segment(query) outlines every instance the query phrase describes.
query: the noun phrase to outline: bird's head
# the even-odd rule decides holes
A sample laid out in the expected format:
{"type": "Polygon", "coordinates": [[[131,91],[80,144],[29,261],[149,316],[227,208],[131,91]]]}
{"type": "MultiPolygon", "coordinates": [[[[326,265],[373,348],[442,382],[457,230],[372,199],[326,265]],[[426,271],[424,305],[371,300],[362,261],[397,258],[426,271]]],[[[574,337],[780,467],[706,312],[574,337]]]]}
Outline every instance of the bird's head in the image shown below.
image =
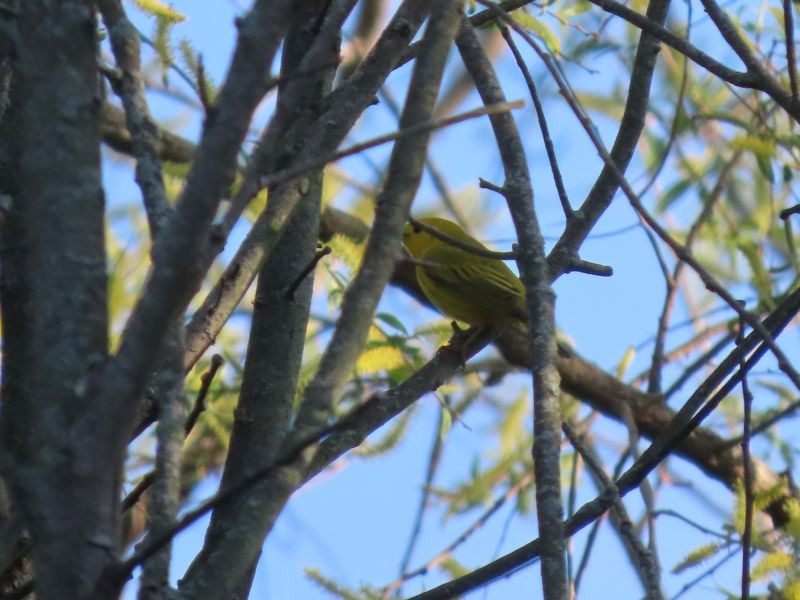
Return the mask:
{"type": "MultiPolygon", "coordinates": [[[[403,244],[410,255],[415,258],[419,258],[432,246],[438,244],[445,243],[413,223],[409,223],[405,225],[403,232],[403,244]]],[[[442,233],[448,236],[467,243],[477,242],[466,233],[458,224],[443,218],[430,217],[426,218],[417,219],[417,221],[442,233]]]]}

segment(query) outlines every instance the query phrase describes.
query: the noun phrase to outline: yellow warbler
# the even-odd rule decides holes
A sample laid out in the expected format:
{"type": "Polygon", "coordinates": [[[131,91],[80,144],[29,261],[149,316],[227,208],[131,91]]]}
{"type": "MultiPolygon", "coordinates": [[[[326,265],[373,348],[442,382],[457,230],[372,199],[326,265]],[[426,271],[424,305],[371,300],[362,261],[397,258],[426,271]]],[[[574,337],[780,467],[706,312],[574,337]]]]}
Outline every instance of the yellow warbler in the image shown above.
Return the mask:
{"type": "MultiPolygon", "coordinates": [[[[475,254],[441,240],[413,224],[406,224],[403,234],[403,243],[407,251],[416,261],[416,277],[423,292],[430,302],[445,315],[471,325],[505,325],[524,322],[526,318],[524,286],[519,279],[503,261],[475,254]]],[[[419,222],[476,249],[487,250],[485,246],[472,237],[457,224],[443,218],[422,218],[419,222]]]]}

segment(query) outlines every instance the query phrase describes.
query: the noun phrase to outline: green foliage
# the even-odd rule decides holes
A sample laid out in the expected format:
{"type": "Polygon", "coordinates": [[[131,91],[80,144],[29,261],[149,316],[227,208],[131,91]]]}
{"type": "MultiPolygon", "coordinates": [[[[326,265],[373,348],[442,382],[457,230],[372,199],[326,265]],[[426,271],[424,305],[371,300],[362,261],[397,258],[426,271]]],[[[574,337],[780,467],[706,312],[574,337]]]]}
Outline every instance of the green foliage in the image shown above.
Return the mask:
{"type": "Polygon", "coordinates": [[[399,443],[407,433],[416,409],[416,405],[404,412],[396,419],[392,422],[387,432],[378,441],[367,441],[361,444],[354,452],[355,455],[364,458],[372,458],[379,457],[395,449],[399,443]]]}
{"type": "Polygon", "coordinates": [[[379,600],[383,598],[382,591],[376,589],[363,586],[356,590],[348,588],[323,575],[319,570],[312,568],[306,568],[304,571],[307,577],[316,584],[331,595],[342,600],[379,600]]]}
{"type": "Polygon", "coordinates": [[[181,39],[179,43],[179,48],[180,54],[184,67],[193,75],[194,81],[194,86],[197,91],[202,90],[202,97],[206,98],[212,105],[218,93],[217,87],[214,83],[205,69],[201,69],[202,62],[199,54],[188,39],[181,39]]]}
{"type": "Polygon", "coordinates": [[[751,576],[754,581],[764,580],[775,574],[784,573],[792,567],[796,565],[796,559],[789,553],[778,551],[765,554],[753,567],[751,571],[751,576]]]}
{"type": "Polygon", "coordinates": [[[542,40],[549,52],[557,55],[561,53],[561,44],[558,36],[543,20],[535,17],[525,11],[515,11],[512,15],[514,19],[518,24],[534,33],[536,37],[542,40]]]}
{"type": "Polygon", "coordinates": [[[132,0],[133,4],[146,13],[160,20],[173,24],[184,21],[187,17],[183,14],[175,10],[170,6],[160,0],[132,0]]]}
{"type": "Polygon", "coordinates": [[[724,545],[717,543],[708,543],[700,546],[692,551],[681,560],[671,571],[675,574],[679,574],[689,569],[704,563],[724,549],[724,545]]]}

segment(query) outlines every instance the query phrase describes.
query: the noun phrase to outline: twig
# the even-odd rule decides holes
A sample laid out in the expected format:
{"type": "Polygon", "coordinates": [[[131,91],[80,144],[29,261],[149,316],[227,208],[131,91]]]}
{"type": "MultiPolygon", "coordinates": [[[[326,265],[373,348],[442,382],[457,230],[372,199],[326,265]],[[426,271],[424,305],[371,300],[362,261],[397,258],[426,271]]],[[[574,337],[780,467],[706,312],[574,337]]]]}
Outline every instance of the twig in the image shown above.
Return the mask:
{"type": "Polygon", "coordinates": [[[212,104],[211,100],[208,96],[208,91],[207,87],[206,74],[202,55],[198,55],[195,75],[197,80],[198,94],[204,111],[207,117],[212,109],[212,104]]]}
{"type": "Polygon", "coordinates": [[[706,13],[711,19],[724,39],[739,57],[759,84],[759,88],[774,98],[777,103],[781,105],[788,114],[793,115],[797,120],[797,107],[793,106],[793,100],[791,96],[786,94],[780,83],[770,74],[766,67],[753,52],[751,42],[743,36],[743,30],[739,29],[730,19],[725,12],[715,0],[700,0],[706,13]]]}
{"type": "Polygon", "coordinates": [[[671,509],[658,509],[652,513],[655,517],[664,516],[669,516],[677,519],[683,522],[704,534],[716,537],[721,540],[725,541],[729,540],[729,536],[723,534],[713,530],[691,519],[680,513],[671,509]]]}
{"type": "Polygon", "coordinates": [[[144,84],[141,73],[139,34],[126,15],[120,0],[100,0],[99,4],[109,35],[113,52],[122,76],[113,87],[122,100],[126,116],[127,128],[131,135],[133,151],[136,158],[136,179],[141,189],[148,220],[153,237],[156,238],[165,225],[172,212],[164,187],[162,165],[158,150],[158,129],[151,116],[144,92],[144,84]]]}
{"type": "Polygon", "coordinates": [[[522,74],[528,87],[535,109],[554,181],[564,214],[568,222],[572,218],[573,213],[563,181],[552,141],[544,112],[535,83],[526,64],[507,27],[503,26],[500,29],[502,35],[513,54],[518,67],[522,74]]]}
{"type": "Polygon", "coordinates": [[[406,573],[421,531],[423,519],[431,493],[433,481],[441,459],[444,442],[443,435],[443,426],[449,407],[439,406],[439,418],[435,430],[427,464],[426,472],[419,503],[409,539],[402,559],[399,572],[398,585],[390,584],[384,591],[384,597],[394,589],[400,590],[401,583],[407,580],[406,573]]]}
{"type": "MultiPolygon", "coordinates": [[[[638,193],[640,197],[644,196],[656,181],[658,177],[665,165],[677,136],[682,114],[684,112],[683,105],[689,77],[688,59],[687,55],[683,55],[683,70],[680,86],[675,104],[675,111],[666,144],[663,149],[658,163],[647,183],[642,188],[638,193]]],[[[687,10],[685,40],[689,42],[692,23],[692,1],[686,2],[687,10]]]]}
{"type": "Polygon", "coordinates": [[[609,494],[613,495],[613,506],[620,522],[620,532],[629,546],[634,549],[638,562],[638,568],[643,575],[643,579],[646,585],[646,599],[653,600],[662,598],[659,570],[653,554],[641,542],[635,532],[633,524],[623,504],[612,480],[607,476],[598,460],[577,434],[566,419],[562,423],[562,430],[573,446],[582,457],[587,466],[603,485],[609,494]]]}
{"type": "MultiPolygon", "coordinates": [[[[678,291],[678,282],[685,266],[685,261],[679,260],[666,280],[667,285],[664,301],[659,319],[653,354],[651,362],[648,390],[649,392],[661,392],[661,379],[664,356],[666,335],[669,324],[670,317],[678,291]]],[[[702,209],[692,224],[684,242],[684,249],[690,251],[702,227],[712,215],[713,208],[721,197],[732,173],[742,155],[742,151],[736,151],[733,156],[724,166],[712,190],[705,198],[702,209]]]]}
{"type": "Polygon", "coordinates": [[[800,214],[800,204],[797,204],[785,209],[784,209],[779,213],[779,217],[783,220],[787,219],[791,216],[795,214],[800,214]]]}
{"type": "Polygon", "coordinates": [[[613,276],[613,268],[610,266],[592,262],[577,258],[573,258],[565,271],[566,273],[575,272],[602,277],[609,277],[613,276]]]}
{"type": "Polygon", "coordinates": [[[731,550],[730,552],[715,563],[692,580],[686,583],[672,598],[672,600],[677,600],[692,588],[704,579],[711,575],[736,554],[736,550],[731,550]]]}
{"type": "MultiPolygon", "coordinates": [[[[467,221],[456,204],[448,187],[444,177],[429,152],[425,158],[425,165],[433,183],[439,194],[441,200],[445,207],[451,214],[459,225],[467,229],[467,221]]],[[[380,95],[394,117],[399,118],[401,112],[400,107],[388,87],[389,86],[381,86],[380,95]]]]}
{"type": "MultiPolygon", "coordinates": [[[[585,542],[581,558],[579,562],[574,581],[574,586],[575,594],[577,595],[582,581],[588,567],[592,552],[601,526],[604,520],[603,515],[594,521],[585,542]]],[[[623,467],[630,456],[630,448],[628,448],[620,456],[613,470],[613,478],[616,480],[622,472],[623,467]]],[[[599,492],[603,491],[602,486],[597,486],[599,492]]]]}
{"type": "MultiPolygon", "coordinates": [[[[797,412],[800,407],[800,399],[797,399],[784,408],[765,418],[756,425],[751,427],[750,436],[751,440],[755,436],[767,430],[781,420],[797,412]]],[[[727,448],[742,444],[745,436],[742,434],[731,439],[725,442],[720,448],[727,448]]]]}
{"type": "MultiPolygon", "coordinates": [[[[668,30],[662,25],[635,11],[615,0],[588,0],[593,4],[610,13],[620,17],[645,32],[665,43],[717,77],[738,87],[763,89],[758,86],[764,82],[758,81],[757,75],[749,71],[743,72],[727,67],[684,39],[668,30]]],[[[775,92],[782,101],[781,106],[791,99],[788,94],[781,94],[782,90],[779,86],[770,85],[769,91],[763,90],[772,96],[775,92]]]]}
{"type": "MultiPolygon", "coordinates": [[[[659,47],[658,41],[646,33],[641,36],[638,44],[626,107],[612,151],[614,164],[624,170],[632,158],[634,149],[643,129],[652,79],[659,47]]],[[[604,166],[591,191],[572,220],[568,222],[562,235],[547,257],[551,280],[557,279],[567,268],[585,239],[609,205],[619,185],[610,169],[604,166]]],[[[503,13],[494,9],[495,14],[507,25],[516,31],[534,50],[551,74],[557,86],[582,124],[592,123],[553,57],[542,49],[533,37],[522,27],[503,13]]],[[[669,4],[666,0],[650,1],[648,8],[648,15],[659,21],[665,20],[669,4]]],[[[491,10],[491,5],[484,0],[477,0],[491,10]]]]}
{"type": "Polygon", "coordinates": [[[728,331],[725,335],[720,338],[715,344],[684,369],[680,376],[676,379],[664,393],[664,398],[669,398],[673,396],[676,391],[682,387],[691,376],[701,369],[710,365],[713,358],[733,341],[734,335],[732,332],[728,331]]]}
{"type": "MultiPolygon", "coordinates": [[[[499,10],[508,13],[512,12],[534,2],[534,0],[505,0],[495,6],[494,10],[487,9],[472,15],[468,17],[473,27],[478,28],[496,19],[495,10],[499,10]]],[[[409,47],[398,66],[400,66],[414,59],[419,49],[419,42],[413,42],[409,47]]]]}
{"type": "Polygon", "coordinates": [[[513,251],[509,252],[497,252],[477,247],[447,234],[412,217],[408,219],[415,229],[423,231],[444,242],[449,245],[474,255],[497,260],[517,260],[517,253],[513,251]]]}
{"type": "MultiPolygon", "coordinates": [[[[212,382],[218,370],[223,363],[223,359],[221,355],[213,354],[208,370],[201,377],[201,386],[192,409],[185,421],[184,431],[185,437],[189,435],[193,429],[199,417],[205,409],[205,401],[212,382]]],[[[157,470],[153,469],[144,475],[133,489],[126,496],[123,500],[121,506],[123,512],[127,511],[135,505],[141,497],[154,482],[157,470]]]]}
{"type": "MultiPolygon", "coordinates": [[[[550,274],[543,238],[533,203],[533,191],[523,143],[512,115],[507,112],[491,115],[490,121],[503,167],[505,197],[519,240],[519,266],[522,281],[526,288],[531,372],[533,381],[533,455],[538,527],[546,546],[542,556],[541,576],[544,598],[553,600],[566,598],[567,593],[560,464],[561,435],[560,376],[555,364],[557,354],[555,320],[555,294],[550,284],[550,274]]],[[[456,38],[458,50],[484,104],[489,105],[505,101],[505,95],[498,81],[492,64],[482,47],[471,24],[465,19],[456,38]]],[[[497,10],[507,19],[507,14],[497,10]]]]}
{"type": "Polygon", "coordinates": [[[201,376],[201,385],[193,407],[187,418],[185,428],[185,435],[188,436],[193,429],[199,417],[204,411],[206,406],[205,402],[212,383],[219,369],[222,365],[224,361],[222,356],[218,354],[213,354],[210,363],[208,370],[201,376]]]}
{"type": "MultiPolygon", "coordinates": [[[[742,535],[742,565],[741,580],[742,598],[750,598],[750,556],[752,540],[753,508],[755,500],[753,486],[753,468],[750,450],[752,409],[753,397],[749,385],[744,356],[739,360],[739,367],[741,374],[741,385],[743,397],[743,424],[742,455],[744,475],[743,481],[745,510],[744,515],[744,525],[742,535]]],[[[739,330],[737,336],[737,345],[743,341],[745,324],[744,320],[740,317],[739,330]]]]}
{"type": "Polygon", "coordinates": [[[328,164],[378,146],[394,141],[423,134],[474,118],[506,112],[524,107],[522,100],[498,103],[490,106],[484,106],[449,117],[441,119],[433,119],[404,128],[392,133],[386,134],[332,153],[307,163],[303,163],[268,175],[260,179],[258,185],[261,188],[290,180],[306,172],[315,170],[328,164]]]}
{"type": "Polygon", "coordinates": [[[325,246],[317,251],[314,257],[292,283],[287,290],[285,294],[286,299],[291,301],[294,297],[296,291],[306,277],[313,272],[320,261],[326,256],[332,253],[332,249],[328,246],[325,246]]]}
{"type": "MultiPolygon", "coordinates": [[[[564,97],[571,108],[604,162],[606,167],[625,194],[635,210],[647,224],[672,250],[681,261],[687,263],[695,272],[707,288],[721,298],[742,317],[745,321],[760,337],[776,358],[779,367],[799,390],[800,388],[800,376],[784,353],[771,338],[769,334],[756,317],[744,309],[725,287],[721,284],[680,244],[668,233],[646,209],[610,155],[591,122],[573,96],[564,94],[564,97]]],[[[525,40],[545,56],[538,44],[528,35],[525,40]]],[[[483,4],[487,0],[477,0],[483,4]]],[[[701,0],[706,4],[711,0],[701,0]]],[[[515,23],[512,27],[518,27],[515,23]]]]}
{"type": "Polygon", "coordinates": [[[396,580],[383,588],[383,597],[387,598],[390,594],[412,578],[426,574],[446,560],[459,546],[465,542],[476,532],[487,523],[492,516],[510,499],[516,496],[530,484],[533,478],[531,474],[527,473],[515,484],[508,489],[503,495],[496,499],[488,509],[450,544],[444,549],[420,567],[412,571],[405,572],[396,580]]]}

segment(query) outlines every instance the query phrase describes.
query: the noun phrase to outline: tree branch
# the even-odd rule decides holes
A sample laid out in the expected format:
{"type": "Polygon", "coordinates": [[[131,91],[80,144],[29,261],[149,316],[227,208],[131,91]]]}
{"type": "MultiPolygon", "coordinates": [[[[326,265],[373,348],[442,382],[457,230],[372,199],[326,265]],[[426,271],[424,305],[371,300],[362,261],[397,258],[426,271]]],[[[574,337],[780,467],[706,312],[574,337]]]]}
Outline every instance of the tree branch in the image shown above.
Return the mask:
{"type": "MultiPolygon", "coordinates": [[[[533,390],[534,436],[533,451],[538,527],[546,549],[542,556],[542,579],[545,599],[567,599],[566,572],[560,466],[561,423],[559,375],[554,363],[556,354],[555,323],[555,294],[549,284],[550,276],[543,239],[533,205],[533,193],[524,148],[512,116],[506,113],[489,116],[503,165],[505,177],[503,189],[519,240],[518,263],[526,291],[533,390]]],[[[485,54],[470,23],[464,20],[456,41],[460,53],[484,104],[489,105],[506,100],[491,63],[485,54]]]]}
{"type": "Polygon", "coordinates": [[[153,238],[163,229],[172,212],[164,189],[161,159],[158,152],[158,129],[151,117],[144,92],[144,85],[141,74],[140,53],[140,43],[138,31],[128,19],[120,0],[99,0],[99,5],[110,39],[117,65],[122,74],[120,81],[112,82],[115,90],[122,100],[126,115],[127,129],[131,135],[131,147],[136,160],[136,179],[141,189],[148,220],[153,238]]]}

